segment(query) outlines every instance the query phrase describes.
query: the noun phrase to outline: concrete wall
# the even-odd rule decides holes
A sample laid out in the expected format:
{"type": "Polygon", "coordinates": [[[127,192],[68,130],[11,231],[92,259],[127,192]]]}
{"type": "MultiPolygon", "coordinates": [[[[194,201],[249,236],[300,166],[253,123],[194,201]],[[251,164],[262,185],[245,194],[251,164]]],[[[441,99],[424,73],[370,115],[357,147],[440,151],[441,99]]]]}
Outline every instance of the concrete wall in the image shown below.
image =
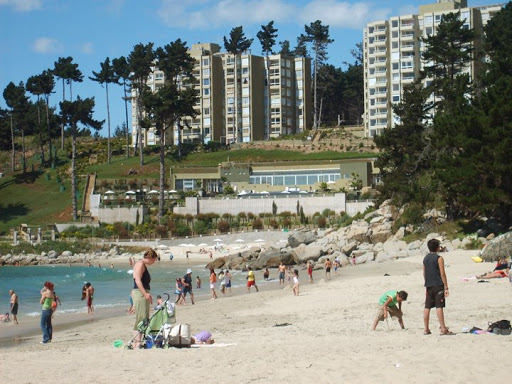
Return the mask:
{"type": "MultiPolygon", "coordinates": [[[[297,209],[297,201],[302,206],[305,215],[312,215],[316,212],[321,212],[327,208],[333,210],[338,214],[343,211],[347,212],[345,194],[339,193],[334,195],[314,196],[306,196],[296,195],[279,197],[269,196],[242,198],[231,197],[222,199],[202,199],[194,197],[186,198],[186,207],[174,207],[174,213],[195,215],[199,213],[213,213],[221,214],[228,213],[232,215],[236,215],[241,212],[257,214],[262,213],[271,213],[274,201],[278,209],[278,213],[288,211],[295,213],[297,209]]],[[[358,209],[359,205],[349,208],[352,210],[358,209]]]]}
{"type": "Polygon", "coordinates": [[[358,213],[362,213],[363,212],[369,207],[374,205],[373,201],[366,200],[368,201],[355,201],[347,202],[346,204],[346,208],[345,212],[350,216],[354,216],[358,213]]]}
{"type": "Polygon", "coordinates": [[[110,206],[103,208],[99,208],[98,213],[98,221],[102,223],[107,223],[111,224],[117,222],[128,222],[136,225],[137,219],[137,211],[138,213],[138,222],[141,224],[147,211],[145,207],[141,206],[126,207],[116,206],[110,206]]]}

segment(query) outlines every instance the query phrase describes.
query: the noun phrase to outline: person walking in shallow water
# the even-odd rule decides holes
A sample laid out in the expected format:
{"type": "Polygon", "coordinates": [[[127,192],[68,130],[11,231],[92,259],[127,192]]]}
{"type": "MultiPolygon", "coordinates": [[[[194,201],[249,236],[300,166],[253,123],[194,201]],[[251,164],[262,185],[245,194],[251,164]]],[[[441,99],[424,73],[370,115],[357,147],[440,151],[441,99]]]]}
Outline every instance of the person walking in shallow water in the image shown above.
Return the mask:
{"type": "Polygon", "coordinates": [[[82,296],[81,300],[86,300],[88,310],[88,314],[93,314],[94,312],[93,302],[94,296],[94,288],[89,281],[83,287],[82,292],[82,296]]]}

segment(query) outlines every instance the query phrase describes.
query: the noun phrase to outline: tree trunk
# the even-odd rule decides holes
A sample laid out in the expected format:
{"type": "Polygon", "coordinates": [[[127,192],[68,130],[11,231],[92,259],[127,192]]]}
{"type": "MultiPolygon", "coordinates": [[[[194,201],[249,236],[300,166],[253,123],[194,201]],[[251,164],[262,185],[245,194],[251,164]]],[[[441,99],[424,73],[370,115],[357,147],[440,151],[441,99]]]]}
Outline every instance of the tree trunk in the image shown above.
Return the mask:
{"type": "Polygon", "coordinates": [[[22,168],[24,174],[26,171],[26,161],[25,144],[25,139],[24,130],[22,127],[21,131],[22,139],[22,168]]]}
{"type": "Polygon", "coordinates": [[[40,105],[40,99],[39,94],[37,100],[38,108],[37,106],[38,116],[38,125],[39,137],[39,141],[41,153],[41,164],[43,165],[45,164],[44,145],[41,122],[40,105]]]}
{"type": "Polygon", "coordinates": [[[11,111],[10,120],[11,134],[12,152],[11,169],[14,174],[15,170],[15,160],[16,162],[15,154],[15,150],[14,133],[13,120],[12,113],[12,109],[11,111]]]}
{"type": "MultiPolygon", "coordinates": [[[[64,148],[64,126],[65,122],[63,120],[61,123],[61,150],[65,149],[64,148]]],[[[66,80],[62,79],[63,93],[63,103],[65,100],[65,81],[66,80]]]]}
{"type": "Polygon", "coordinates": [[[268,52],[265,59],[266,68],[267,90],[267,110],[268,116],[267,127],[268,131],[266,133],[264,138],[265,140],[269,140],[271,131],[271,100],[270,83],[269,62],[268,52]]]}
{"type": "Polygon", "coordinates": [[[126,89],[126,83],[124,82],[123,81],[124,98],[125,108],[126,128],[126,157],[128,158],[130,157],[130,153],[129,144],[130,143],[129,136],[128,116],[127,100],[126,89]]]}
{"type": "Polygon", "coordinates": [[[111,162],[111,139],[110,141],[111,135],[111,129],[110,116],[109,103],[108,82],[105,82],[106,95],[107,109],[107,115],[108,135],[107,148],[108,154],[107,159],[109,165],[111,162]]]}
{"type": "Polygon", "coordinates": [[[161,128],[160,137],[160,178],[159,182],[160,190],[159,197],[158,220],[159,224],[161,225],[164,214],[164,199],[165,177],[165,147],[164,138],[165,130],[161,128]]]}
{"type": "Polygon", "coordinates": [[[138,110],[137,114],[138,118],[138,139],[139,145],[140,165],[141,167],[144,166],[143,144],[142,137],[142,126],[141,128],[142,113],[140,99],[140,95],[138,98],[137,106],[138,110]]]}
{"type": "Polygon", "coordinates": [[[181,159],[182,154],[181,151],[181,139],[182,141],[181,134],[181,127],[180,123],[181,121],[179,117],[178,117],[176,121],[176,125],[178,133],[178,141],[177,145],[178,153],[178,159],[181,159]]]}
{"type": "MultiPolygon", "coordinates": [[[[72,212],[73,220],[76,221],[77,219],[77,208],[76,185],[76,164],[75,160],[76,156],[76,134],[73,132],[72,135],[72,151],[71,174],[71,183],[72,205],[72,212]]],[[[72,127],[73,131],[77,130],[76,127],[72,127]]]]}
{"type": "Polygon", "coordinates": [[[46,97],[46,111],[47,129],[48,133],[49,149],[49,158],[50,166],[52,166],[53,162],[52,148],[52,144],[51,133],[49,115],[49,97],[46,97]]]}
{"type": "Polygon", "coordinates": [[[315,45],[315,52],[314,73],[314,112],[313,110],[314,118],[313,129],[318,129],[317,114],[317,74],[318,54],[318,47],[319,46],[315,45]]]}

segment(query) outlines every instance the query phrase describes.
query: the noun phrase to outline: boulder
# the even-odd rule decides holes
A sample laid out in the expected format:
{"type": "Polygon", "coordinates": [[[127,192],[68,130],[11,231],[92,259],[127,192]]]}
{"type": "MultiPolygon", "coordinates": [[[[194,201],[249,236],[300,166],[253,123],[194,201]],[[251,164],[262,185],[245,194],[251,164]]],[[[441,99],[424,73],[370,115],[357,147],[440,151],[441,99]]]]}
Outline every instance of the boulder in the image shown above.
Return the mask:
{"type": "Polygon", "coordinates": [[[291,234],[288,238],[288,243],[290,247],[295,248],[297,247],[301,244],[310,244],[317,240],[317,233],[313,231],[309,230],[300,230],[302,231],[297,231],[291,234]]]}
{"type": "Polygon", "coordinates": [[[341,252],[342,252],[347,255],[350,255],[353,250],[357,248],[357,243],[356,241],[352,241],[345,244],[345,245],[341,247],[341,252]]]}
{"type": "Polygon", "coordinates": [[[226,257],[218,257],[211,262],[207,264],[205,268],[209,269],[213,268],[214,269],[219,269],[223,267],[226,263],[226,257]]]}
{"type": "Polygon", "coordinates": [[[48,258],[50,259],[54,259],[58,257],[56,256],[58,256],[56,251],[52,250],[53,251],[48,252],[48,258]]]}
{"type": "Polygon", "coordinates": [[[293,257],[291,255],[292,250],[288,248],[284,248],[281,250],[276,250],[274,249],[267,251],[262,252],[257,259],[251,261],[247,264],[257,270],[269,267],[278,267],[281,261],[286,265],[293,264],[295,262],[290,263],[290,261],[293,261],[293,257]]]}
{"type": "Polygon", "coordinates": [[[483,249],[480,256],[484,261],[489,262],[493,262],[497,261],[501,257],[509,257],[512,253],[512,232],[507,232],[491,240],[483,249]]]}
{"type": "Polygon", "coordinates": [[[353,222],[346,236],[348,240],[352,240],[361,243],[365,242],[369,242],[369,237],[367,233],[368,233],[369,225],[366,221],[362,220],[358,220],[360,221],[353,222]]]}
{"type": "Polygon", "coordinates": [[[367,252],[355,258],[355,261],[356,265],[357,265],[369,262],[374,260],[375,256],[373,252],[367,252]]]}
{"type": "Polygon", "coordinates": [[[293,255],[294,259],[297,264],[305,263],[309,260],[316,261],[324,254],[322,247],[315,244],[306,245],[302,244],[294,249],[293,250],[293,255]]]}
{"type": "Polygon", "coordinates": [[[384,243],[386,241],[391,237],[392,237],[392,224],[389,222],[382,222],[382,223],[372,226],[371,230],[370,239],[373,244],[380,242],[384,243]]]}
{"type": "Polygon", "coordinates": [[[401,226],[398,230],[394,235],[393,238],[393,240],[397,241],[398,240],[402,240],[405,235],[406,232],[405,227],[401,226]]]}
{"type": "Polygon", "coordinates": [[[70,251],[63,251],[61,255],[61,256],[66,258],[69,257],[73,256],[73,253],[70,251]]]}

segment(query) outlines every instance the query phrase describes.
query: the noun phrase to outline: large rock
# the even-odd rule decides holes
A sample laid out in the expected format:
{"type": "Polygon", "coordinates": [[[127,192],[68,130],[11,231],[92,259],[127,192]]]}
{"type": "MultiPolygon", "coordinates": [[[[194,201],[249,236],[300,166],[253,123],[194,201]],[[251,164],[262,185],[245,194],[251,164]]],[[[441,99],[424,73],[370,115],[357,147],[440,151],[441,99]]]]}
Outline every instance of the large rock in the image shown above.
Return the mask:
{"type": "Polygon", "coordinates": [[[301,244],[310,244],[316,241],[317,239],[317,233],[313,231],[309,230],[300,230],[302,231],[297,231],[291,234],[288,238],[288,243],[290,247],[295,248],[299,246],[301,244]]]}
{"type": "Polygon", "coordinates": [[[351,241],[342,246],[340,251],[347,255],[350,255],[352,251],[356,249],[357,247],[357,242],[355,241],[351,241]]]}
{"type": "Polygon", "coordinates": [[[512,232],[508,232],[493,239],[486,245],[482,251],[480,256],[483,260],[488,262],[493,261],[497,261],[499,257],[504,257],[508,258],[512,253],[512,232]]]}
{"type": "Polygon", "coordinates": [[[305,263],[309,260],[316,261],[322,256],[323,252],[322,247],[315,244],[305,245],[306,244],[301,244],[293,250],[294,259],[298,264],[305,263]]]}
{"type": "Polygon", "coordinates": [[[295,264],[293,261],[294,259],[291,254],[292,252],[290,248],[284,248],[280,250],[273,249],[266,251],[262,252],[257,259],[251,261],[247,264],[257,270],[269,267],[278,267],[281,262],[286,265],[295,264]]]}
{"type": "Polygon", "coordinates": [[[358,256],[355,258],[355,262],[357,265],[369,262],[374,260],[375,256],[373,252],[367,252],[362,255],[358,256]]]}
{"type": "Polygon", "coordinates": [[[358,220],[360,221],[353,222],[346,236],[348,240],[352,240],[361,243],[365,242],[369,242],[368,229],[369,231],[369,225],[366,221],[362,220],[358,220]]]}
{"type": "Polygon", "coordinates": [[[211,262],[206,265],[206,268],[209,269],[213,268],[214,269],[219,269],[223,267],[226,263],[226,257],[218,257],[211,262]]]}
{"type": "Polygon", "coordinates": [[[66,257],[67,258],[72,256],[74,254],[70,251],[63,251],[61,255],[62,257],[66,257]]]}
{"type": "Polygon", "coordinates": [[[384,243],[386,241],[391,237],[392,237],[392,225],[390,222],[386,221],[387,222],[382,222],[376,225],[372,226],[371,231],[370,238],[371,242],[375,244],[380,242],[384,243]]]}

